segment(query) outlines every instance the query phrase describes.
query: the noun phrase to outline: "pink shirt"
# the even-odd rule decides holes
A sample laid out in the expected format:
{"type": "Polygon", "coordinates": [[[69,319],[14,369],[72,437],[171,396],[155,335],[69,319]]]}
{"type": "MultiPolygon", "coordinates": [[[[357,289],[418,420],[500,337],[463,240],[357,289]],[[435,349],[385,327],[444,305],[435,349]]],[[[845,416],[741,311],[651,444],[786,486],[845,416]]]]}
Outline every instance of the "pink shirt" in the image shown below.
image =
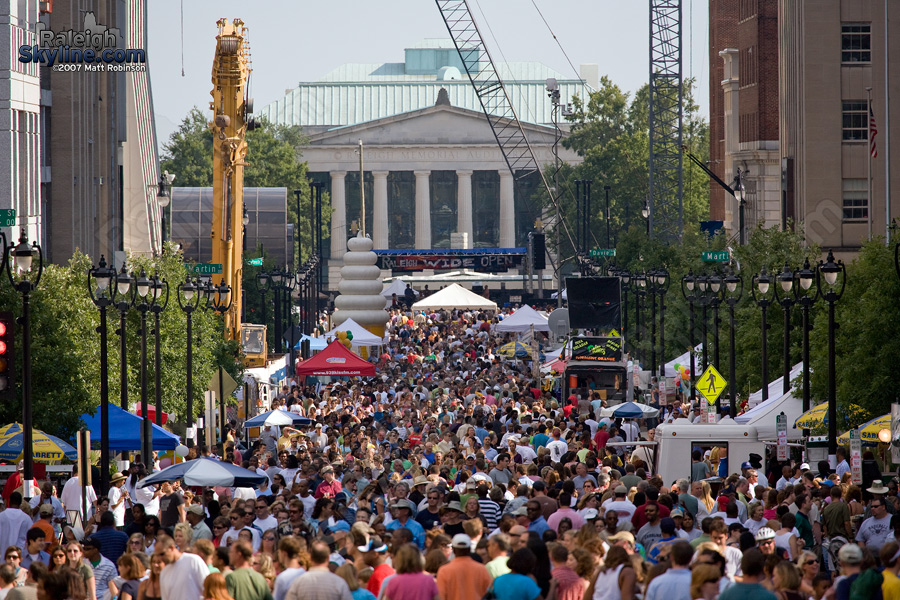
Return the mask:
{"type": "Polygon", "coordinates": [[[383,587],[384,592],[379,596],[389,598],[392,600],[431,600],[438,595],[438,589],[434,579],[429,573],[407,573],[405,574],[396,574],[387,579],[383,587]]]}
{"type": "Polygon", "coordinates": [[[572,521],[573,530],[579,530],[585,523],[584,518],[571,508],[560,508],[550,516],[551,517],[547,520],[549,528],[558,532],[558,525],[563,518],[568,518],[572,521]]]}

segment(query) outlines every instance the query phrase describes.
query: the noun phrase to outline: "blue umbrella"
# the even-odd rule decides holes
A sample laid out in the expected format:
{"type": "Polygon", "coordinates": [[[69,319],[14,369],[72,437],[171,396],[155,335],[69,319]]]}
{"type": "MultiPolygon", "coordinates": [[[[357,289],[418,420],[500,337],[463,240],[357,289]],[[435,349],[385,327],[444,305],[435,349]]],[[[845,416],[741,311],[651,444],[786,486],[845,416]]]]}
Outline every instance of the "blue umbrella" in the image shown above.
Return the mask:
{"type": "Polygon", "coordinates": [[[254,487],[266,481],[266,476],[257,473],[232,464],[203,457],[196,459],[187,461],[173,465],[153,474],[138,482],[137,487],[142,488],[148,485],[177,480],[183,480],[185,485],[192,486],[254,487]]]}
{"type": "Polygon", "coordinates": [[[300,350],[302,342],[308,340],[310,343],[310,351],[320,351],[326,348],[328,344],[326,340],[322,337],[315,337],[304,334],[296,344],[294,348],[296,350],[300,350]]]}
{"type": "Polygon", "coordinates": [[[272,410],[256,416],[244,422],[244,427],[257,427],[271,425],[277,426],[292,425],[297,426],[310,425],[314,422],[312,420],[290,412],[281,410],[272,410]]]}
{"type": "MultiPolygon", "coordinates": [[[[77,450],[66,442],[56,437],[33,428],[32,439],[32,452],[34,459],[40,462],[61,460],[64,456],[73,460],[77,458],[77,450]]],[[[0,429],[0,459],[16,461],[20,459],[24,452],[24,437],[21,425],[16,422],[0,429]]]]}
{"type": "Polygon", "coordinates": [[[659,409],[654,409],[647,405],[633,402],[626,402],[616,406],[607,408],[601,410],[600,416],[604,417],[623,418],[651,418],[656,417],[659,413],[659,409]]]}

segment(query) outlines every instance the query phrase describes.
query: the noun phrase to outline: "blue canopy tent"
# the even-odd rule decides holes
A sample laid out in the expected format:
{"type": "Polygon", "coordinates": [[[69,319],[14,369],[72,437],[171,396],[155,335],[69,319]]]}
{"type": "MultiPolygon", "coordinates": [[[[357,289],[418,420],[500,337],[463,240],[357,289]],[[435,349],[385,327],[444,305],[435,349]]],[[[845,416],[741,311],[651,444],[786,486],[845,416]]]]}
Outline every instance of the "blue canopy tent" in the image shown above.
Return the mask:
{"type": "Polygon", "coordinates": [[[319,351],[323,350],[328,346],[328,342],[322,337],[315,337],[304,334],[303,335],[293,348],[300,351],[302,342],[308,340],[310,343],[310,351],[319,351]]]}
{"type": "MultiPolygon", "coordinates": [[[[141,447],[140,440],[141,418],[118,407],[111,404],[108,406],[109,424],[109,448],[111,452],[117,452],[137,450],[141,447]]],[[[180,437],[171,433],[152,423],[153,439],[153,450],[162,451],[175,449],[180,443],[180,437]]],[[[100,441],[102,435],[100,413],[100,409],[98,406],[96,412],[93,416],[86,413],[80,417],[90,431],[92,444],[100,441]]]]}

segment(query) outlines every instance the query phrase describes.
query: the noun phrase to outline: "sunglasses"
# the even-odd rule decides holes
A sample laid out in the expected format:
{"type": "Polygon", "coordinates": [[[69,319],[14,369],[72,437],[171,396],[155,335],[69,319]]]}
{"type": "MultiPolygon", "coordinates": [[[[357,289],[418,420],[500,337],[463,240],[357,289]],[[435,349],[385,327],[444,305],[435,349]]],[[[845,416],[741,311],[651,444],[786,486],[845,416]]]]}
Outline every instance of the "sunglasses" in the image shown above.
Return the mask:
{"type": "Polygon", "coordinates": [[[6,555],[6,560],[21,560],[21,556],[17,555],[8,555],[7,557],[6,555]]]}
{"type": "Polygon", "coordinates": [[[803,563],[806,565],[812,565],[817,563],[819,561],[816,559],[810,559],[806,561],[803,563]]]}

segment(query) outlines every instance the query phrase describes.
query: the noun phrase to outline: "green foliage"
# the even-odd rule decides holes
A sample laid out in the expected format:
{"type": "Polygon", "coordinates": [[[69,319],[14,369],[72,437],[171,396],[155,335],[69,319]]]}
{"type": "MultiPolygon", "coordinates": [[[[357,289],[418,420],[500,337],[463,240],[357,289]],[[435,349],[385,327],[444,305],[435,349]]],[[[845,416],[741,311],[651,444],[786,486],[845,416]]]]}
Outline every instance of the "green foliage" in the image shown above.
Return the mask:
{"type": "MultiPolygon", "coordinates": [[[[71,441],[80,424],[80,415],[94,412],[100,403],[100,312],[90,300],[87,287],[90,258],[77,252],[66,266],[47,265],[37,288],[31,297],[32,367],[32,396],[34,423],[36,428],[71,441]]],[[[139,270],[141,266],[166,278],[170,285],[170,300],[160,319],[161,363],[161,384],[163,408],[177,422],[184,422],[186,415],[186,316],[180,309],[174,295],[176,288],[184,279],[183,256],[169,252],[162,259],[134,258],[128,262],[139,270]]],[[[218,364],[224,364],[234,378],[239,376],[241,366],[236,361],[237,345],[224,341],[221,318],[216,314],[202,309],[194,312],[193,376],[195,413],[200,414],[203,404],[203,394],[218,364]]],[[[140,400],[140,313],[132,307],[126,319],[128,388],[128,402],[133,408],[140,400]]],[[[108,351],[109,395],[111,404],[120,405],[120,338],[116,335],[119,325],[119,313],[111,307],[108,311],[108,351]]],[[[22,421],[22,327],[17,332],[17,380],[16,401],[0,404],[0,422],[22,421]]],[[[148,313],[148,403],[155,404],[155,381],[153,315],[148,313]]],[[[21,316],[22,296],[6,285],[0,287],[0,303],[13,308],[21,316]]]]}
{"type": "Polygon", "coordinates": [[[163,145],[163,155],[160,168],[177,175],[175,185],[182,187],[208,187],[212,185],[213,164],[212,135],[207,119],[201,110],[195,106],[189,112],[177,129],[170,137],[169,141],[163,145]]]}

